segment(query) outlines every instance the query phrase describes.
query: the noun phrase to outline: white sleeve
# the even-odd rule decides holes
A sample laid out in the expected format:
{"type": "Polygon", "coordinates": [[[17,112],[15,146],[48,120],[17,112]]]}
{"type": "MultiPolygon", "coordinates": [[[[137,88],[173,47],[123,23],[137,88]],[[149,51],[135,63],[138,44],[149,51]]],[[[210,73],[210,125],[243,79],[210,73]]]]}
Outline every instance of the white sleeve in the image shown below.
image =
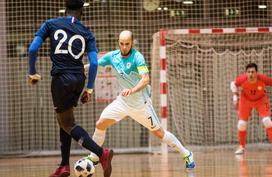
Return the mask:
{"type": "Polygon", "coordinates": [[[233,93],[237,93],[238,91],[238,90],[237,86],[236,86],[234,81],[233,80],[230,84],[230,88],[233,93]]]}

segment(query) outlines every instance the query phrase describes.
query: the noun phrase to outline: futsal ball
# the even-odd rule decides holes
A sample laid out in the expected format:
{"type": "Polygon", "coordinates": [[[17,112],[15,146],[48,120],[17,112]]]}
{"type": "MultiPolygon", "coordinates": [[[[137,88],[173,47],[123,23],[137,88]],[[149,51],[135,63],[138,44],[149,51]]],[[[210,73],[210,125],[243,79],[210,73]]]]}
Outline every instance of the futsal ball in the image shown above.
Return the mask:
{"type": "Polygon", "coordinates": [[[95,172],[95,168],[93,162],[87,158],[83,158],[79,160],[75,163],[74,167],[75,175],[78,177],[91,177],[95,172]]]}

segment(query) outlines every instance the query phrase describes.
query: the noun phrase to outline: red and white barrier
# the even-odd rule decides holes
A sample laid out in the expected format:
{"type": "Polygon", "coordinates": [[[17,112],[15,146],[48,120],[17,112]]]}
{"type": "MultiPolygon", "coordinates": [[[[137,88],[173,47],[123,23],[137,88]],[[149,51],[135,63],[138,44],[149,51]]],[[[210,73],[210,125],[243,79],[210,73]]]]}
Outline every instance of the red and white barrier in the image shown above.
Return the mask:
{"type": "Polygon", "coordinates": [[[174,34],[214,34],[219,33],[217,34],[232,33],[267,33],[272,32],[272,27],[240,27],[236,28],[219,28],[201,29],[194,28],[190,29],[180,29],[168,30],[167,33],[174,34]]]}

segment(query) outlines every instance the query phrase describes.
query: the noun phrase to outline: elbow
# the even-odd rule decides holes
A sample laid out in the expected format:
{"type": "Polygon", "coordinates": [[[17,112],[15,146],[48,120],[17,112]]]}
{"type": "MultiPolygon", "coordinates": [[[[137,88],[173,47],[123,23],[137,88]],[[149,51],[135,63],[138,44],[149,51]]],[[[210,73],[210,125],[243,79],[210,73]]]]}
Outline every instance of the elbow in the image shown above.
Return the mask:
{"type": "Polygon", "coordinates": [[[94,66],[97,67],[98,67],[98,61],[96,59],[93,63],[94,66]]]}
{"type": "Polygon", "coordinates": [[[28,52],[29,56],[35,56],[36,55],[38,50],[36,48],[30,47],[29,48],[28,52]]]}
{"type": "Polygon", "coordinates": [[[89,71],[89,75],[90,74],[94,72],[96,73],[98,68],[98,63],[94,61],[93,61],[89,64],[85,66],[87,67],[84,67],[86,72],[86,70],[89,71]]]}
{"type": "Polygon", "coordinates": [[[90,65],[90,67],[94,67],[97,68],[98,66],[98,61],[96,60],[91,60],[90,65]]]}
{"type": "Polygon", "coordinates": [[[36,36],[32,42],[28,50],[28,53],[31,57],[31,55],[33,56],[34,54],[34,57],[37,53],[39,49],[42,44],[43,40],[41,37],[37,36],[36,36]]]}
{"type": "Polygon", "coordinates": [[[148,74],[147,73],[145,79],[147,84],[151,83],[150,82],[150,78],[148,74]]]}
{"type": "Polygon", "coordinates": [[[88,69],[93,70],[97,70],[98,66],[98,63],[97,62],[94,62],[90,63],[90,64],[88,69]]]}
{"type": "Polygon", "coordinates": [[[144,84],[145,82],[145,86],[146,85],[150,84],[150,79],[148,78],[150,77],[146,78],[144,84]]]}
{"type": "Polygon", "coordinates": [[[91,52],[89,52],[88,55],[90,67],[96,67],[97,69],[98,65],[97,53],[93,51],[91,52]]]}

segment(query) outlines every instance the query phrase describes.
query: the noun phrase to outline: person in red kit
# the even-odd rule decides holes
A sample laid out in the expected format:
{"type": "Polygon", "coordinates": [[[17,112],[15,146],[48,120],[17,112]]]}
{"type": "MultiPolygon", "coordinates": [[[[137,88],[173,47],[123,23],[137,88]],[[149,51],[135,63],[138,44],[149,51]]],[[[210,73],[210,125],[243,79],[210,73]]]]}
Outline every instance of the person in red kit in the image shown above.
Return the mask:
{"type": "Polygon", "coordinates": [[[267,133],[270,143],[272,143],[272,123],[270,115],[271,115],[270,106],[268,98],[266,91],[266,86],[272,86],[272,79],[267,76],[263,74],[258,74],[258,67],[255,63],[251,63],[246,66],[246,72],[236,77],[235,81],[231,82],[231,90],[233,93],[233,103],[239,114],[239,119],[237,127],[238,129],[238,134],[239,144],[240,144],[238,148],[235,152],[235,154],[242,154],[245,152],[247,123],[251,114],[252,109],[256,109],[263,123],[266,128],[267,133]],[[238,93],[238,87],[241,87],[240,99],[239,100],[238,93]]]}

